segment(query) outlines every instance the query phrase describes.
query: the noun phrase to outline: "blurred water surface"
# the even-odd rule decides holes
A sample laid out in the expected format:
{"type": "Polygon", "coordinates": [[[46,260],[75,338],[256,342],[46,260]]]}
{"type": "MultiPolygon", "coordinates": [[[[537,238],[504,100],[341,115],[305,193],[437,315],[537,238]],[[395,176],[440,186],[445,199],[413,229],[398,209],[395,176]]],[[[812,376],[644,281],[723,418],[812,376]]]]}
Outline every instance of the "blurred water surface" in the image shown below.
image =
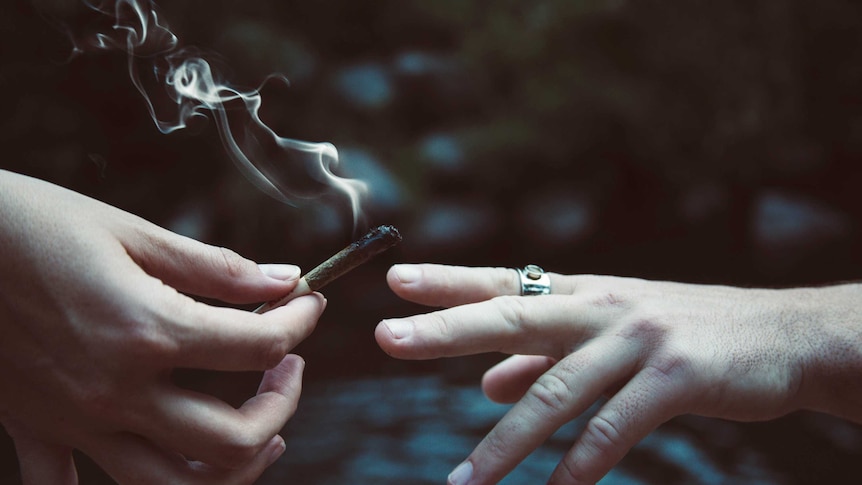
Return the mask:
{"type": "MultiPolygon", "coordinates": [[[[308,384],[297,414],[285,430],[287,453],[260,479],[262,484],[306,483],[323,484],[444,484],[446,475],[465,457],[509,407],[489,402],[475,385],[452,384],[440,376],[413,376],[378,379],[335,380],[308,384]]],[[[839,420],[817,415],[802,414],[767,424],[747,425],[687,416],[677,418],[649,435],[600,483],[605,484],[759,484],[838,483],[855,473],[854,457],[862,451],[862,429],[839,420]]],[[[592,408],[582,417],[563,427],[501,482],[511,485],[544,483],[596,407],[592,408]]]]}

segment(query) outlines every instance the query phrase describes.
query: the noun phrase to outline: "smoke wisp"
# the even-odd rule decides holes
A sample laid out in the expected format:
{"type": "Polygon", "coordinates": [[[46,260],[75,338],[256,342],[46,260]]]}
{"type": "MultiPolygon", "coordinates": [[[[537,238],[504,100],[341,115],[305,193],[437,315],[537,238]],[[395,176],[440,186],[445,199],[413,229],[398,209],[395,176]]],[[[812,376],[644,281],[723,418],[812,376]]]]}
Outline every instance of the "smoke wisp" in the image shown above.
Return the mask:
{"type": "MultiPolygon", "coordinates": [[[[75,55],[92,50],[121,50],[127,55],[129,78],[144,100],[150,115],[157,128],[165,134],[186,128],[193,118],[211,116],[228,154],[248,180],[270,197],[293,206],[300,200],[313,199],[332,189],[344,194],[349,200],[355,228],[362,214],[360,202],[368,187],[362,181],[340,177],[333,172],[339,163],[338,152],[333,144],[306,142],[280,136],[261,119],[260,112],[263,101],[260,88],[243,90],[230,86],[204,57],[193,49],[182,47],[178,37],[169,29],[151,0],[83,0],[85,5],[108,23],[102,29],[73,39],[75,55]],[[153,93],[157,89],[164,89],[158,96],[168,99],[157,108],[153,93]]],[[[272,75],[264,83],[273,79],[287,81],[282,75],[272,75]]]]}

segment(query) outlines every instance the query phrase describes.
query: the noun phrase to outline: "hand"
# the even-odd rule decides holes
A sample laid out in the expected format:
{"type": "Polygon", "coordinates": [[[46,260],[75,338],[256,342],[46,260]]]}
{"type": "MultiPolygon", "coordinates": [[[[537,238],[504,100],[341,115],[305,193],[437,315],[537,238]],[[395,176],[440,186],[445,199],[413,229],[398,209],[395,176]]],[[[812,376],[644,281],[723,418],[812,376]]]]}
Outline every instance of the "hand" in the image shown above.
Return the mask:
{"type": "Polygon", "coordinates": [[[41,181],[0,170],[0,365],[0,419],[15,441],[25,483],[77,483],[70,449],[82,449],[119,483],[252,483],[284,450],[284,441],[277,434],[294,412],[301,388],[302,358],[287,353],[311,332],[326,303],[319,294],[298,298],[283,307],[262,315],[195,302],[187,293],[239,304],[266,301],[287,293],[297,284],[299,269],[290,265],[259,266],[231,252],[184,238],[110,206],[41,181]],[[257,394],[237,409],[211,396],[177,387],[169,379],[173,368],[193,368],[226,371],[266,370],[257,394]]]}
{"type": "Polygon", "coordinates": [[[860,393],[846,391],[862,374],[862,314],[857,308],[862,289],[859,284],[820,289],[767,290],[683,284],[604,276],[567,276],[550,274],[553,295],[520,297],[518,274],[512,269],[467,268],[432,265],[395,265],[387,276],[390,287],[402,298],[427,305],[450,308],[432,313],[382,321],[375,333],[379,345],[392,356],[407,359],[428,359],[497,351],[514,355],[488,371],[481,382],[487,397],[499,402],[516,404],[450,477],[450,485],[475,485],[496,483],[562,425],[578,416],[603,395],[608,397],[553,473],[549,483],[562,484],[594,483],[607,473],[639,440],[672,417],[687,413],[747,421],[773,418],[797,409],[817,409],[859,420],[860,393]]]}

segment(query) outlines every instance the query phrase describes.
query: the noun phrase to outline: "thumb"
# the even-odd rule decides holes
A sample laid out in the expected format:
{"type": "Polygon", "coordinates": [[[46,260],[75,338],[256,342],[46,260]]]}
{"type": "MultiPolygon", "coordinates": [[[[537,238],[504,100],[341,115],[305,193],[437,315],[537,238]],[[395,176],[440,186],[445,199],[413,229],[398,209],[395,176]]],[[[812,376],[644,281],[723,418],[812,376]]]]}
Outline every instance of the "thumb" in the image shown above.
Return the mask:
{"type": "Polygon", "coordinates": [[[71,448],[66,446],[48,443],[37,438],[28,430],[20,426],[9,427],[9,423],[4,423],[14,441],[19,463],[21,477],[24,485],[78,485],[78,479],[71,448]]]}
{"type": "Polygon", "coordinates": [[[231,303],[251,303],[274,299],[289,293],[297,284],[301,272],[297,266],[284,264],[274,265],[259,265],[226,248],[208,245],[151,225],[138,237],[125,243],[126,249],[134,261],[150,275],[160,279],[166,284],[182,292],[204,297],[214,298],[231,303]]]}

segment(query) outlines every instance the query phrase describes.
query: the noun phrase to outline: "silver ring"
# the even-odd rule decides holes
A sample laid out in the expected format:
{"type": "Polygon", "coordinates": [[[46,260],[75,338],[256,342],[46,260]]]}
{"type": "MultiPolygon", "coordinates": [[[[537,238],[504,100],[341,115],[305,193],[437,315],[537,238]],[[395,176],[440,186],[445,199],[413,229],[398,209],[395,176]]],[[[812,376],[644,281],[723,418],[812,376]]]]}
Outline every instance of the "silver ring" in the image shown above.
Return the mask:
{"type": "Polygon", "coordinates": [[[538,295],[545,295],[550,294],[551,290],[550,283],[550,278],[541,267],[531,264],[522,269],[515,268],[519,275],[521,286],[521,295],[527,296],[538,295]]]}

